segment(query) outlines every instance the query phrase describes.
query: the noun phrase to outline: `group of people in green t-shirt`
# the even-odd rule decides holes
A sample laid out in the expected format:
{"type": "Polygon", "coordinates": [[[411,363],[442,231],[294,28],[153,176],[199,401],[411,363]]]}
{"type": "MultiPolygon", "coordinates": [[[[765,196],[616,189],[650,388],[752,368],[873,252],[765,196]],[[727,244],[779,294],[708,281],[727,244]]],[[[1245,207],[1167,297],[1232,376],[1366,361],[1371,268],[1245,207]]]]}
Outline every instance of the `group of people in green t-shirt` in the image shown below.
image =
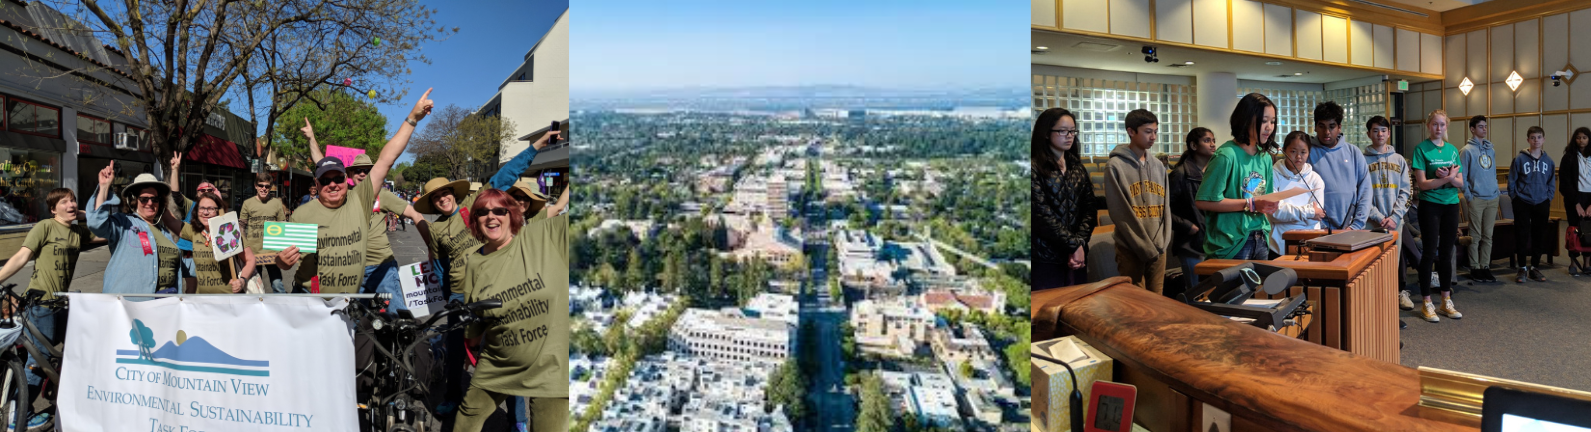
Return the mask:
{"type": "MultiPolygon", "coordinates": [[[[272,292],[287,292],[281,272],[296,267],[293,292],[327,293],[386,292],[401,296],[382,212],[401,214],[416,221],[432,257],[443,272],[452,301],[473,302],[495,298],[504,306],[484,313],[481,322],[454,336],[459,346],[448,353],[450,372],[463,373],[466,342],[478,360],[466,393],[464,379],[451,379],[448,400],[439,410],[457,431],[478,431],[497,406],[510,398],[522,430],[565,430],[568,416],[568,292],[567,187],[553,205],[540,185],[518,179],[538,151],[557,138],[557,131],[548,132],[492,178],[491,187],[472,194],[467,181],[432,180],[414,205],[379,187],[417,126],[433,109],[428,89],[374,161],[363,155],[346,168],[338,158],[320,157],[318,146],[311,145],[317,161],[314,170],[318,195],[293,213],[270,195],[273,177],[265,173],[254,178],[257,195],[242,203],[239,216],[246,248],[237,258],[215,260],[210,243],[210,219],[229,212],[226,202],[211,185],[192,198],[181,196],[174,175],[165,183],[146,172],[115,196],[108,191],[116,170],[113,162],[99,173],[99,186],[86,208],[88,224],[75,223],[81,214],[74,191],[64,188],[51,191],[46,201],[55,217],[37,223],[17,253],[0,268],[0,281],[17,273],[27,262],[36,262],[29,289],[44,291],[46,298],[69,289],[79,252],[91,243],[110,243],[111,258],[103,292],[136,294],[190,292],[219,294],[245,292],[248,279],[265,275],[272,292]],[[265,222],[285,221],[320,225],[315,253],[304,253],[293,246],[274,254],[263,250],[262,227],[265,222]],[[422,213],[440,216],[434,224],[425,224],[422,213]],[[126,200],[121,212],[110,210],[126,200]]],[[[49,339],[40,343],[59,343],[65,329],[64,314],[38,307],[23,312],[49,339]]],[[[44,424],[50,414],[32,415],[28,424],[44,424]]],[[[177,173],[183,155],[175,154],[170,169],[177,173]]],[[[304,131],[313,144],[313,130],[306,120],[304,131]]],[[[30,386],[41,383],[29,367],[30,386]]]]}
{"type": "MultiPolygon", "coordinates": [[[[1468,119],[1472,138],[1462,151],[1447,139],[1448,115],[1439,109],[1425,117],[1425,139],[1409,151],[1407,160],[1390,145],[1391,121],[1378,115],[1364,122],[1370,145],[1360,150],[1342,137],[1344,108],[1331,101],[1314,108],[1314,135],[1296,130],[1277,143],[1277,105],[1259,92],[1241,96],[1230,118],[1232,139],[1217,146],[1214,132],[1198,127],[1186,134],[1186,150],[1172,170],[1152,153],[1160,131],[1156,114],[1139,108],[1123,117],[1127,141],[1111,150],[1103,172],[1104,200],[1111,223],[1117,273],[1146,289],[1170,296],[1199,283],[1192,266],[1206,259],[1269,260],[1285,252],[1278,230],[1309,229],[1376,229],[1394,233],[1408,265],[1416,263],[1418,278],[1423,304],[1417,314],[1429,322],[1439,322],[1439,316],[1462,318],[1450,297],[1456,264],[1460,194],[1465,197],[1478,245],[1471,244],[1470,279],[1490,280],[1490,237],[1498,208],[1495,164],[1484,115],[1468,119]],[[1186,285],[1168,289],[1163,283],[1170,254],[1182,268],[1186,285]],[[1265,194],[1302,187],[1310,192],[1280,200],[1266,199],[1265,194]],[[1418,227],[1405,224],[1405,218],[1418,220],[1418,227]]],[[[1078,116],[1065,108],[1042,111],[1034,126],[1031,149],[1033,287],[1042,289],[1086,282],[1090,236],[1096,225],[1095,203],[1077,196],[1092,196],[1093,183],[1081,161],[1078,116]]],[[[1531,147],[1515,158],[1508,182],[1518,230],[1515,258],[1522,264],[1515,282],[1547,280],[1535,267],[1541,254],[1552,253],[1547,210],[1554,193],[1552,161],[1541,154],[1542,129],[1533,126],[1526,134],[1531,147]]],[[[1591,216],[1591,174],[1591,129],[1581,128],[1562,162],[1579,170],[1560,176],[1566,198],[1565,209],[1574,220],[1591,216]]],[[[1401,289],[1398,301],[1403,310],[1416,310],[1409,292],[1401,289]]]]}

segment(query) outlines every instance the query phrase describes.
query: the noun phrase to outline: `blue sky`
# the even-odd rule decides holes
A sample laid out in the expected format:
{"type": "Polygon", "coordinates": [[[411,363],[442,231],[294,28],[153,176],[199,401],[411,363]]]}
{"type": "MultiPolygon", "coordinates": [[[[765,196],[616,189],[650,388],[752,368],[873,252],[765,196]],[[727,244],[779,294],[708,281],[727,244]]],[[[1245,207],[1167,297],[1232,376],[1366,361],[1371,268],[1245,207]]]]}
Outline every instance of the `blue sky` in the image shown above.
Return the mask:
{"type": "MultiPolygon", "coordinates": [[[[388,134],[394,133],[420,95],[428,88],[434,88],[431,96],[439,109],[449,104],[455,104],[470,110],[477,109],[496,93],[498,85],[523,62],[523,57],[569,6],[567,0],[505,1],[450,1],[428,0],[423,3],[437,11],[435,18],[438,25],[448,28],[459,27],[459,32],[445,40],[423,47],[422,52],[431,59],[431,64],[411,63],[410,90],[401,103],[377,106],[388,119],[388,134]]],[[[578,11],[570,10],[571,25],[576,22],[578,11]]],[[[413,156],[406,154],[399,161],[411,161],[413,156]]]]}
{"type": "Polygon", "coordinates": [[[813,0],[777,2],[733,0],[651,1],[579,1],[571,7],[571,91],[836,84],[894,88],[963,88],[1020,87],[1029,81],[1029,10],[1014,2],[813,0]]]}

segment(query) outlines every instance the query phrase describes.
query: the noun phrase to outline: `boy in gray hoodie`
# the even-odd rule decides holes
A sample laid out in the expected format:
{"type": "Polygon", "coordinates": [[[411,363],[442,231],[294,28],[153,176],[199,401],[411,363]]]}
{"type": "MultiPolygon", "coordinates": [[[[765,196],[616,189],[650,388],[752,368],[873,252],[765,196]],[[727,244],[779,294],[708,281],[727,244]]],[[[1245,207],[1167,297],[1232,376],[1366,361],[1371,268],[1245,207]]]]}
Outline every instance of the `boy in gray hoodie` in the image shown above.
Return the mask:
{"type": "Polygon", "coordinates": [[[1528,149],[1524,150],[1513,160],[1508,177],[1508,182],[1515,219],[1515,233],[1516,259],[1519,266],[1516,283],[1523,283],[1527,278],[1539,281],[1547,281],[1538,268],[1541,254],[1552,253],[1550,245],[1554,226],[1550,225],[1549,218],[1551,200],[1556,192],[1556,184],[1553,180],[1555,164],[1551,157],[1546,156],[1543,149],[1544,131],[1538,126],[1531,126],[1527,132],[1528,149]]]}
{"type": "Polygon", "coordinates": [[[1470,119],[1469,126],[1472,136],[1460,151],[1459,156],[1465,178],[1461,191],[1465,200],[1465,209],[1469,222],[1469,233],[1472,239],[1468,246],[1469,265],[1471,269],[1470,278],[1477,281],[1497,282],[1490,270],[1493,230],[1498,216],[1499,202],[1499,192],[1493,144],[1487,139],[1488,131],[1487,118],[1483,115],[1476,115],[1470,119]]]}
{"type": "Polygon", "coordinates": [[[1325,197],[1323,204],[1325,215],[1323,222],[1325,228],[1337,230],[1356,230],[1365,228],[1370,213],[1372,188],[1365,157],[1361,150],[1342,138],[1344,108],[1332,101],[1317,105],[1313,113],[1315,134],[1311,141],[1309,162],[1324,183],[1325,197]]]}
{"type": "Polygon", "coordinates": [[[1131,277],[1133,283],[1158,294],[1162,294],[1168,249],[1171,238],[1171,216],[1168,212],[1167,167],[1150,153],[1157,139],[1158,121],[1155,115],[1146,110],[1138,109],[1129,113],[1124,120],[1130,143],[1117,146],[1110,154],[1104,178],[1104,187],[1109,215],[1115,226],[1113,236],[1119,275],[1131,277]]]}
{"type": "MultiPolygon", "coordinates": [[[[1367,135],[1372,143],[1363,150],[1372,184],[1371,204],[1366,225],[1368,229],[1384,229],[1398,237],[1398,246],[1401,250],[1402,237],[1399,233],[1404,227],[1405,219],[1412,196],[1411,174],[1407,160],[1390,145],[1390,121],[1382,116],[1374,116],[1366,122],[1367,135]]],[[[1414,306],[1405,285],[1404,272],[1401,268],[1398,272],[1399,286],[1399,305],[1406,310],[1412,310],[1414,306]]],[[[1411,267],[1412,263],[1400,262],[1411,267]]]]}

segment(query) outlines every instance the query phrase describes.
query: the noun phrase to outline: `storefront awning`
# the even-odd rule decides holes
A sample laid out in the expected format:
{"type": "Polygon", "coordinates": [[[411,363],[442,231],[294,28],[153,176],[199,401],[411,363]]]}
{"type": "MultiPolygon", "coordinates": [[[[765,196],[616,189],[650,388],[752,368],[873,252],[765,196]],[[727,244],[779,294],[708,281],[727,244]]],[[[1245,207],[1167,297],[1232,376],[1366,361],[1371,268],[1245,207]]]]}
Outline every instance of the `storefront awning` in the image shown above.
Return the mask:
{"type": "Polygon", "coordinates": [[[184,160],[241,169],[247,169],[247,165],[234,143],[208,135],[201,135],[198,143],[194,144],[184,155],[184,160]]]}

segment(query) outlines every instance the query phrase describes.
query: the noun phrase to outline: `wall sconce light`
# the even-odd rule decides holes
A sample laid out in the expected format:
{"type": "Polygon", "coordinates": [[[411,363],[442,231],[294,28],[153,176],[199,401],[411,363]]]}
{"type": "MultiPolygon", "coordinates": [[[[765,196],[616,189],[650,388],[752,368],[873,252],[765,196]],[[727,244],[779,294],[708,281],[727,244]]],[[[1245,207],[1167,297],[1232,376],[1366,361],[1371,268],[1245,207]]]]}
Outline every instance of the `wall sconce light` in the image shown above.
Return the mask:
{"type": "Polygon", "coordinates": [[[1511,90],[1516,91],[1523,80],[1517,72],[1518,71],[1513,71],[1505,81],[1511,90]]]}
{"type": "Polygon", "coordinates": [[[1458,87],[1466,97],[1470,92],[1474,86],[1472,82],[1466,77],[1462,81],[1458,87]]]}

